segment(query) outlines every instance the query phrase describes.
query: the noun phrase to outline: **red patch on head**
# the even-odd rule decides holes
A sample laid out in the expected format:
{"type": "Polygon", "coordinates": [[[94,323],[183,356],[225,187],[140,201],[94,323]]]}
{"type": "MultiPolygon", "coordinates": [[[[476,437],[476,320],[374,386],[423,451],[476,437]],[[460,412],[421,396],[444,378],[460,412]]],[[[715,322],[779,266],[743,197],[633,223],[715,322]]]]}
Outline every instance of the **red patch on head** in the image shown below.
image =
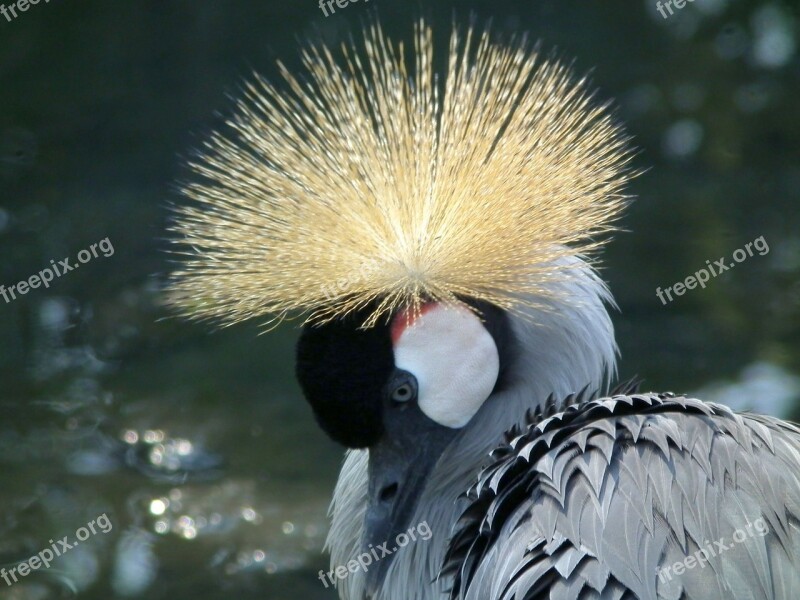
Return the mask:
{"type": "Polygon", "coordinates": [[[390,328],[391,339],[393,345],[397,343],[405,330],[412,325],[419,317],[433,309],[438,304],[435,302],[427,302],[422,305],[417,313],[411,306],[397,313],[393,318],[390,328]]]}

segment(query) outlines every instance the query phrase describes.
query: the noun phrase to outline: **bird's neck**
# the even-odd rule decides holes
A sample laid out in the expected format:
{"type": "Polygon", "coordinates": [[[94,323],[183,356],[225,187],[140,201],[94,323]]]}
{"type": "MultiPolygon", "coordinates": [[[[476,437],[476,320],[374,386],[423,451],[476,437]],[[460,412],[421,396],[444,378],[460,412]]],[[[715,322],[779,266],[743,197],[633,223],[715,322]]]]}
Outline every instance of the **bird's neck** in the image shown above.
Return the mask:
{"type": "Polygon", "coordinates": [[[540,310],[510,318],[512,331],[518,347],[503,390],[490,397],[472,421],[444,453],[431,476],[417,509],[414,523],[426,519],[433,532],[431,541],[405,557],[398,557],[391,574],[397,580],[414,574],[414,561],[421,561],[432,569],[426,575],[434,575],[441,563],[450,535],[465,506],[463,494],[475,481],[480,469],[490,461],[488,454],[502,442],[504,433],[514,426],[523,422],[527,410],[543,404],[551,394],[560,399],[587,386],[592,390],[603,390],[615,371],[617,350],[612,323],[606,306],[613,303],[608,290],[592,269],[585,267],[571,280],[562,283],[570,288],[567,293],[557,294],[540,310]]]}
{"type": "MultiPolygon", "coordinates": [[[[527,410],[543,404],[551,394],[561,398],[587,387],[599,390],[604,389],[610,374],[614,374],[617,350],[611,321],[605,304],[614,304],[608,291],[588,265],[579,275],[564,284],[570,286],[568,293],[554,295],[571,301],[544,300],[542,309],[527,315],[511,317],[511,326],[517,348],[502,390],[492,395],[471,421],[446,449],[430,476],[409,526],[415,527],[424,522],[433,533],[428,541],[418,540],[393,556],[382,593],[374,600],[440,600],[449,582],[441,581],[420,588],[420,580],[431,582],[436,580],[453,529],[466,506],[463,494],[475,481],[480,470],[489,460],[488,454],[502,442],[504,433],[515,425],[523,422],[527,410]]],[[[362,530],[363,506],[366,501],[366,476],[367,452],[359,451],[349,455],[338,481],[333,508],[333,527],[328,539],[333,565],[356,551],[362,530]]],[[[354,574],[345,584],[347,590],[341,598],[359,598],[360,578],[354,574]]]]}

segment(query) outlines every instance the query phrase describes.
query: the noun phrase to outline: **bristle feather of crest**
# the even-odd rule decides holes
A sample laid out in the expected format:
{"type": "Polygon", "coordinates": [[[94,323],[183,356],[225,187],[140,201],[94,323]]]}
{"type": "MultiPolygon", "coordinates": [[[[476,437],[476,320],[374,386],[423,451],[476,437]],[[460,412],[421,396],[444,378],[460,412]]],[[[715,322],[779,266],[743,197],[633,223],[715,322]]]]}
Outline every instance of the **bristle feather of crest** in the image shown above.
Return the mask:
{"type": "Polygon", "coordinates": [[[281,88],[259,77],[248,84],[224,133],[211,134],[198,158],[189,164],[195,177],[182,190],[192,203],[178,208],[173,230],[179,253],[188,255],[172,276],[166,299],[187,316],[230,324],[252,318],[271,317],[273,323],[298,313],[320,322],[371,306],[367,327],[401,307],[470,296],[512,311],[553,293],[552,280],[570,276],[563,257],[590,254],[603,243],[627,201],[623,188],[630,177],[628,141],[603,106],[597,106],[584,81],[575,82],[569,69],[557,61],[543,59],[524,39],[496,44],[488,31],[452,32],[446,77],[440,82],[434,71],[432,30],[421,20],[416,26],[411,60],[402,44],[390,43],[376,22],[365,27],[363,48],[346,43],[336,55],[326,47],[310,46],[302,54],[306,78],[297,77],[279,62],[283,83],[281,88]]]}

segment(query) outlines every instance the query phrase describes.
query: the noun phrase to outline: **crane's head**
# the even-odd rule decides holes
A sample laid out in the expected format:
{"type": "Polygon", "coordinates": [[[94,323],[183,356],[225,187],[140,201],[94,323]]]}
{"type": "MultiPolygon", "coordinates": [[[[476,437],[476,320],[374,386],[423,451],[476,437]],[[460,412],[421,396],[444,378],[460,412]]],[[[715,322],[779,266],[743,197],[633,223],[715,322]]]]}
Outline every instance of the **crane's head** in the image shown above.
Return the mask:
{"type": "Polygon", "coordinates": [[[365,540],[382,543],[407,521],[428,473],[448,444],[475,420],[489,399],[497,393],[523,344],[509,323],[572,302],[569,290],[581,287],[591,255],[607,238],[626,203],[624,187],[630,176],[628,142],[603,105],[559,62],[541,58],[524,38],[496,43],[489,31],[453,31],[444,76],[435,74],[431,29],[421,22],[415,28],[413,51],[387,40],[377,23],[366,28],[363,44],[344,45],[339,54],[313,45],[303,52],[306,73],[298,78],[281,64],[281,86],[258,78],[247,87],[225,132],[213,134],[191,166],[195,177],[183,190],[192,202],[179,208],[173,229],[180,253],[189,256],[173,274],[168,301],[189,317],[232,323],[262,316],[273,324],[293,315],[307,316],[297,351],[297,375],[323,431],[349,448],[369,448],[370,501],[365,540]]]}
{"type": "Polygon", "coordinates": [[[472,419],[503,380],[503,366],[510,364],[513,344],[505,312],[489,305],[461,303],[449,304],[430,302],[421,306],[419,311],[401,310],[386,321],[364,330],[355,315],[318,326],[307,326],[300,337],[297,350],[297,376],[321,426],[332,438],[349,447],[369,449],[369,501],[365,524],[364,545],[377,547],[386,540],[391,540],[406,529],[428,475],[447,446],[472,419]]]}

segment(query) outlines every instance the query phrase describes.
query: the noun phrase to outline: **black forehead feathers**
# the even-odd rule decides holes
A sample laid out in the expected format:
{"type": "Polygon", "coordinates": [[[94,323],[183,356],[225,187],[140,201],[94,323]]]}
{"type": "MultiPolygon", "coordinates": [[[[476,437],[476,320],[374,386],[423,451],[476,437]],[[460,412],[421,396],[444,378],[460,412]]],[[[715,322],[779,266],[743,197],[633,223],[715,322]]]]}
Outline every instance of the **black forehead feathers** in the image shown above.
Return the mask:
{"type": "Polygon", "coordinates": [[[370,310],[366,310],[320,325],[306,325],[297,343],[296,374],[305,397],[311,405],[318,423],[332,439],[350,448],[365,448],[377,442],[383,434],[381,403],[383,390],[394,368],[393,351],[388,323],[382,322],[369,329],[359,329],[370,310]]]}
{"type": "MultiPolygon", "coordinates": [[[[322,325],[305,325],[297,344],[296,374],[303,392],[323,430],[334,440],[350,448],[366,448],[377,442],[384,433],[382,406],[382,395],[394,369],[394,359],[389,322],[382,320],[372,328],[361,330],[360,326],[371,312],[372,306],[322,325]]],[[[514,351],[514,344],[508,316],[505,311],[489,303],[464,298],[460,299],[474,308],[496,344],[500,360],[500,372],[494,392],[503,388],[514,351]]]]}

